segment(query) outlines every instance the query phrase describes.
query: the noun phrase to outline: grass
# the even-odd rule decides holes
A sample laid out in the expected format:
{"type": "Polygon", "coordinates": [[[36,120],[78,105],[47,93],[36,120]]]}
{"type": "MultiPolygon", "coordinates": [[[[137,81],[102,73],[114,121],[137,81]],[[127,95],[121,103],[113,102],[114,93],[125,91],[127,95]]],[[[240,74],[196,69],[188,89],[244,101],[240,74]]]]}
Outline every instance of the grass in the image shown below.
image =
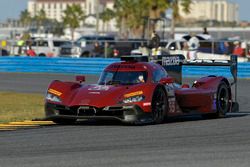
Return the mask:
{"type": "Polygon", "coordinates": [[[35,94],[15,93],[9,92],[0,92],[0,123],[5,123],[14,121],[18,121],[31,120],[37,118],[44,118],[44,97],[43,95],[35,94]]]}

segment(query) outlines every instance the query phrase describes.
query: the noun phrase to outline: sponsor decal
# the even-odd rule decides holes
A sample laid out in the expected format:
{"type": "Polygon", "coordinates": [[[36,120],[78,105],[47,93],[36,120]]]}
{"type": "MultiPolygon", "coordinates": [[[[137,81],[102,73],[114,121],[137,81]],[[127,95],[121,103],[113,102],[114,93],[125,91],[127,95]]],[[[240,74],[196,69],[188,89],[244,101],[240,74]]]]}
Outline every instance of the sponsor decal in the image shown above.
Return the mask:
{"type": "Polygon", "coordinates": [[[168,66],[179,65],[181,61],[179,57],[180,56],[172,56],[168,57],[162,57],[162,66],[168,66]]]}
{"type": "Polygon", "coordinates": [[[111,65],[110,68],[124,68],[131,69],[135,69],[135,66],[133,65],[111,65]]]}
{"type": "Polygon", "coordinates": [[[143,94],[143,91],[137,91],[135,92],[129,93],[124,95],[125,99],[126,98],[134,96],[141,95],[143,94]]]}
{"type": "Polygon", "coordinates": [[[58,96],[61,96],[62,94],[62,93],[56,90],[50,88],[48,91],[50,93],[54,94],[58,96]]]}
{"type": "Polygon", "coordinates": [[[169,107],[169,113],[175,113],[176,111],[176,107],[175,98],[170,98],[168,99],[169,107]]]}

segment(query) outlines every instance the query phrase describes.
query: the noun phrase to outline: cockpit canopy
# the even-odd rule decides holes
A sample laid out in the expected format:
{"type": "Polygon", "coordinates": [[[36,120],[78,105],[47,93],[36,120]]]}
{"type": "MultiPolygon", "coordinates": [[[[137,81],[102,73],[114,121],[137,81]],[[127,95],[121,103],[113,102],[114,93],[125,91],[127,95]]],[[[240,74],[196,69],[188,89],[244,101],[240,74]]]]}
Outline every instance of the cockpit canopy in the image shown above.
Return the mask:
{"type": "Polygon", "coordinates": [[[147,82],[147,80],[148,76],[147,71],[107,71],[107,70],[103,72],[98,82],[99,85],[132,85],[147,82]]]}

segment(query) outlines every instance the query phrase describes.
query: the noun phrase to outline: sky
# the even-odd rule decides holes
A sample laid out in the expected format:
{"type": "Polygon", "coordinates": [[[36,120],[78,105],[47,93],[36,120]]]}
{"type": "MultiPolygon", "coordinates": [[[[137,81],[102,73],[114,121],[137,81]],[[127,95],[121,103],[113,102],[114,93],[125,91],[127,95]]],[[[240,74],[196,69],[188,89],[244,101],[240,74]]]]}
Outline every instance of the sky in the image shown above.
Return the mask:
{"type": "MultiPolygon", "coordinates": [[[[20,12],[26,9],[27,7],[27,1],[29,0],[0,0],[0,22],[2,22],[6,20],[8,18],[19,18],[20,12]]],[[[250,16],[249,11],[250,1],[248,0],[227,0],[233,2],[240,4],[239,5],[239,10],[240,20],[243,20],[250,21],[250,16]]]]}

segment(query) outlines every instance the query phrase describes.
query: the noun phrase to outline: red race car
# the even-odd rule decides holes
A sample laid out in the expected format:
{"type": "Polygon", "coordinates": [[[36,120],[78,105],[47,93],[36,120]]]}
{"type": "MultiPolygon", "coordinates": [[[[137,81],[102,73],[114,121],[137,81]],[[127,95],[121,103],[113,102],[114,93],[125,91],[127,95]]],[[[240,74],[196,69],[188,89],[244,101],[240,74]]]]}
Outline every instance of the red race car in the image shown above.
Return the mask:
{"type": "Polygon", "coordinates": [[[121,62],[114,63],[106,67],[102,73],[97,84],[84,84],[85,76],[76,76],[76,82],[66,82],[55,80],[49,86],[47,92],[45,106],[46,118],[60,124],[74,123],[77,119],[113,119],[128,123],[138,124],[153,123],[162,123],[166,117],[194,114],[200,114],[206,117],[223,117],[227,112],[231,112],[238,109],[237,102],[233,102],[231,86],[237,82],[237,57],[225,62],[185,62],[183,56],[179,55],[172,55],[170,56],[158,56],[158,58],[152,61],[148,61],[148,57],[133,56],[123,57],[121,62]],[[231,66],[231,71],[234,77],[234,83],[230,83],[227,78],[220,76],[209,76],[203,77],[197,80],[190,86],[186,84],[181,85],[181,73],[183,64],[190,65],[227,65],[231,66]]]}

